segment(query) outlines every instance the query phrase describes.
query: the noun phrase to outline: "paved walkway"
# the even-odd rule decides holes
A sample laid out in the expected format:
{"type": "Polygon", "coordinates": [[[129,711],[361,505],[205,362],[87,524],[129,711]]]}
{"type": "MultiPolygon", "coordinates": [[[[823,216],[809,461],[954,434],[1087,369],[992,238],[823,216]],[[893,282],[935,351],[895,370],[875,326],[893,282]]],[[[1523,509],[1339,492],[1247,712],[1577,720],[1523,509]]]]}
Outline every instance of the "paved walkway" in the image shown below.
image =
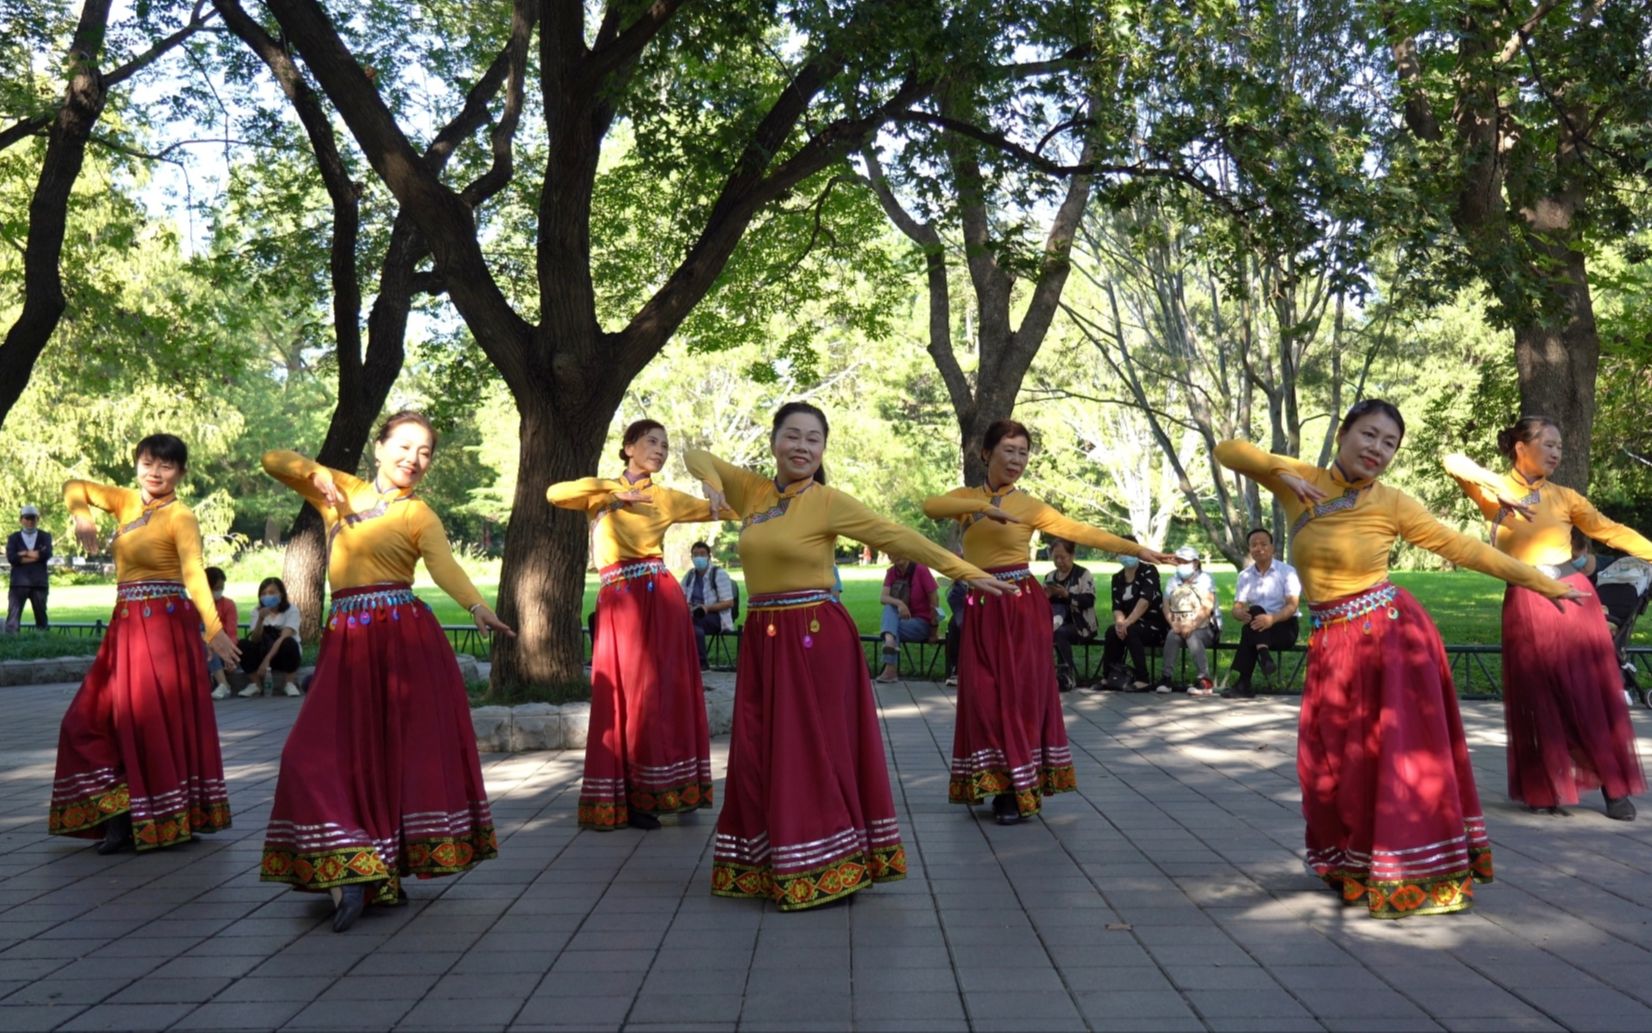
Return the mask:
{"type": "MultiPolygon", "coordinates": [[[[1498,878],[1471,914],[1381,923],[1346,909],[1300,866],[1301,825],[1293,766],[1295,699],[1227,705],[1201,699],[1079,694],[1067,708],[1081,792],[1050,800],[1044,820],[1005,829],[944,801],[953,701],[937,684],[908,683],[881,688],[891,766],[912,868],[907,881],[863,891],[847,906],[797,914],[709,896],[710,814],[653,832],[580,833],[574,823],[581,755],[563,752],[485,758],[502,856],[461,878],[411,883],[409,907],[370,913],[346,936],[330,932],[327,901],[257,882],[257,862],[280,750],[298,700],[225,701],[218,709],[236,824],[233,831],[169,852],[100,858],[86,845],[43,835],[57,724],[74,686],[14,688],[0,696],[0,1029],[292,1029],[916,1030],[1644,1030],[1652,1028],[1652,813],[1628,825],[1605,820],[1593,798],[1567,818],[1528,815],[1502,801],[1503,727],[1496,704],[1464,705],[1495,846],[1498,878]]],[[[1644,754],[1652,722],[1637,712],[1644,754]]]]}

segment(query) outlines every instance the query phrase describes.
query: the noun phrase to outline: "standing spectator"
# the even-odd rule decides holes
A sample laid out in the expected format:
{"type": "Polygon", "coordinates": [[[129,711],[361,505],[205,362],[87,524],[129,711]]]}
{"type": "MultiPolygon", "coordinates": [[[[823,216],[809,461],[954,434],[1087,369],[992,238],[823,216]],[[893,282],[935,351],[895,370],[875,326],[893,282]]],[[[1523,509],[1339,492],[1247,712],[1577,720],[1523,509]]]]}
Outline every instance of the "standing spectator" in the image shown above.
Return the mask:
{"type": "Polygon", "coordinates": [[[248,639],[241,642],[241,668],[248,675],[249,683],[239,694],[244,699],[262,693],[265,676],[272,671],[279,675],[283,694],[290,697],[302,695],[294,682],[301,663],[300,612],[289,600],[282,579],[271,577],[263,580],[259,587],[259,606],[249,631],[248,639]]]}
{"type": "MultiPolygon", "coordinates": [[[[214,566],[205,568],[205,573],[220,625],[230,633],[239,628],[238,611],[234,601],[225,597],[226,574],[219,568],[214,566]]],[[[230,698],[231,690],[223,660],[207,650],[208,672],[215,685],[211,698],[219,700],[230,698]]]]}
{"type": "Polygon", "coordinates": [[[1073,542],[1053,536],[1049,540],[1049,552],[1055,568],[1044,577],[1044,590],[1052,610],[1054,645],[1058,660],[1057,676],[1060,692],[1072,691],[1076,686],[1073,643],[1093,641],[1098,630],[1095,610],[1096,592],[1092,576],[1088,570],[1074,562],[1075,547],[1073,542]]]}
{"type": "Polygon", "coordinates": [[[1276,559],[1272,533],[1264,528],[1255,528],[1247,534],[1248,549],[1254,563],[1238,574],[1232,613],[1240,623],[1241,637],[1230,670],[1238,680],[1221,694],[1226,698],[1248,698],[1256,695],[1250,681],[1254,668],[1258,663],[1269,676],[1277,667],[1270,654],[1271,649],[1290,647],[1296,642],[1299,629],[1297,615],[1301,592],[1301,583],[1293,567],[1276,559]]]}
{"type": "Polygon", "coordinates": [[[6,559],[10,566],[8,611],[4,630],[7,634],[18,632],[24,602],[29,601],[38,629],[47,629],[48,560],[52,557],[52,536],[39,528],[39,511],[33,504],[23,505],[20,514],[20,530],[9,535],[6,547],[6,559]]]}
{"type": "MultiPolygon", "coordinates": [[[[1167,630],[1163,613],[1159,571],[1151,564],[1142,564],[1138,556],[1121,553],[1118,557],[1121,569],[1113,575],[1110,586],[1113,622],[1112,628],[1104,637],[1103,664],[1105,679],[1099,687],[1145,693],[1149,688],[1146,649],[1162,647],[1167,630]],[[1126,649],[1132,660],[1127,669],[1122,662],[1126,649]]],[[[1125,541],[1136,542],[1134,535],[1124,535],[1125,541]]]]}
{"type": "Polygon", "coordinates": [[[692,570],[684,574],[681,585],[691,613],[696,641],[700,670],[709,670],[707,636],[732,632],[734,628],[734,609],[737,597],[732,580],[726,572],[713,562],[709,545],[699,540],[691,548],[692,570]]]}
{"type": "Polygon", "coordinates": [[[924,566],[904,557],[890,554],[891,566],[886,573],[880,598],[882,605],[881,629],[883,668],[877,679],[880,683],[898,681],[900,642],[932,642],[936,631],[935,600],[939,590],[932,573],[924,566]]]}
{"type": "Polygon", "coordinates": [[[1190,695],[1208,696],[1214,692],[1208,650],[1220,639],[1220,618],[1216,606],[1213,580],[1203,569],[1197,548],[1184,544],[1173,553],[1178,561],[1176,572],[1165,589],[1163,600],[1163,614],[1169,626],[1164,648],[1163,670],[1154,691],[1165,694],[1173,691],[1172,679],[1184,645],[1193,657],[1197,672],[1197,681],[1187,689],[1190,695]]]}

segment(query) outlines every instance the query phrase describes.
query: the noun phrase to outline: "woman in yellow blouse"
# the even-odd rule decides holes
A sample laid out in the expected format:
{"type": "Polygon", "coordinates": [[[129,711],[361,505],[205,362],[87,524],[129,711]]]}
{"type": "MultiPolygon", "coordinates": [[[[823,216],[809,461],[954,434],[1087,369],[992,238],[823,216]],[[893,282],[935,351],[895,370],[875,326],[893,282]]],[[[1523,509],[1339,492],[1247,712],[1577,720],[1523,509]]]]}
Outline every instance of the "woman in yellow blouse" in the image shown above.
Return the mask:
{"type": "Polygon", "coordinates": [[[627,426],[619,455],[627,467],[619,479],[591,477],[554,484],[546,492],[551,504],[587,513],[601,581],[593,639],[592,706],[578,814],[579,825],[606,832],[628,824],[643,829],[659,828],[658,814],[682,813],[713,805],[708,723],[691,618],[682,590],[663,561],[661,544],[666,530],[675,523],[713,521],[710,504],[653,482],[669,455],[668,435],[662,424],[645,418],[627,426]]]}
{"type": "Polygon", "coordinates": [[[877,711],[857,628],[845,609],[832,598],[834,547],[840,534],[916,560],[992,595],[1003,590],[986,575],[918,535],[880,518],[852,497],[826,486],[821,462],[829,431],[825,415],[814,406],[793,401],[775,414],[770,444],[777,471],[773,479],[727,463],[705,452],[691,451],[685,457],[689,471],[705,483],[716,511],[732,510],[741,522],[739,551],[751,596],[739,654],[728,776],[714,843],[713,894],[775,900],[783,911],[809,908],[842,898],[874,882],[904,878],[907,863],[890,792],[877,711]]]}
{"type": "Polygon", "coordinates": [[[172,434],[156,434],[143,438],[134,449],[138,490],[79,480],[68,481],[63,490],[82,549],[90,555],[100,551],[92,507],[113,515],[116,527],[112,541],[118,585],[116,606],[94,661],[62,720],[48,826],[51,834],[101,839],[97,851],[106,855],[133,846],[140,851],[171,846],[196,834],[229,828],[231,823],[215,718],[201,643],[203,630],[210,650],[229,663],[240,656],[235,643],[221,626],[203,568],[200,529],[192,511],[177,499],[176,489],[187,469],[187,446],[172,434]]]}
{"type": "Polygon", "coordinates": [[[1646,786],[1614,648],[1597,595],[1587,577],[1572,565],[1572,529],[1638,558],[1652,561],[1652,541],[1600,514],[1582,494],[1548,480],[1563,456],[1560,429],[1544,417],[1525,417],[1499,433],[1497,445],[1512,467],[1505,473],[1490,472],[1460,453],[1444,457],[1445,468],[1490,521],[1496,549],[1574,587],[1585,599],[1556,618],[1553,608],[1531,590],[1511,584],[1506,590],[1502,615],[1503,697],[1509,742],[1507,752],[1509,795],[1532,809],[1564,814],[1561,806],[1578,804],[1580,788],[1601,788],[1609,818],[1632,821],[1636,812],[1630,796],[1643,792],[1646,786]]]}
{"type": "Polygon", "coordinates": [[[332,606],[323,630],[314,678],[284,748],[264,850],[260,878],[334,896],[334,931],[348,930],[368,902],[391,905],[401,899],[400,878],[410,873],[425,878],[463,871],[497,854],[494,826],[476,751],[466,689],[451,647],[431,610],[411,592],[416,564],[421,558],[435,583],[470,612],[480,630],[515,634],[496,617],[453,557],[441,521],[412,491],[429,469],[436,443],[434,428],[423,414],[402,411],[388,418],[375,437],[376,477],[365,481],[284,450],[265,453],[264,470],[299,493],[321,513],[326,526],[332,606]]]}
{"type": "Polygon", "coordinates": [[[1012,825],[1040,813],[1042,796],[1075,790],[1076,782],[1064,723],[1053,653],[1053,625],[1049,603],[1027,565],[1032,531],[1117,554],[1134,555],[1152,563],[1174,563],[1174,558],[1069,518],[1015,486],[1030,458],[1030,433],[1019,421],[1000,420],[987,429],[983,441],[988,483],[926,499],[924,513],[935,519],[958,519],[963,526],[963,559],[992,573],[1011,593],[1000,601],[970,595],[958,665],[959,683],[949,794],[952,803],[974,805],[991,795],[995,820],[1012,825]]]}
{"type": "Polygon", "coordinates": [[[1552,600],[1578,600],[1578,591],[1438,523],[1416,500],[1379,482],[1404,437],[1404,417],[1387,401],[1366,398],[1348,411],[1337,433],[1337,454],[1330,469],[1267,453],[1243,441],[1224,441],[1214,453],[1221,464],[1261,483],[1276,495],[1291,522],[1291,560],[1300,577],[1312,624],[1308,672],[1300,714],[1297,765],[1302,794],[1308,865],[1351,904],[1364,903],[1372,916],[1386,918],[1456,911],[1471,907],[1475,883],[1492,881],[1492,859],[1447,660],[1438,631],[1414,597],[1388,580],[1388,557],[1399,537],[1456,563],[1526,587],[1552,600]]]}

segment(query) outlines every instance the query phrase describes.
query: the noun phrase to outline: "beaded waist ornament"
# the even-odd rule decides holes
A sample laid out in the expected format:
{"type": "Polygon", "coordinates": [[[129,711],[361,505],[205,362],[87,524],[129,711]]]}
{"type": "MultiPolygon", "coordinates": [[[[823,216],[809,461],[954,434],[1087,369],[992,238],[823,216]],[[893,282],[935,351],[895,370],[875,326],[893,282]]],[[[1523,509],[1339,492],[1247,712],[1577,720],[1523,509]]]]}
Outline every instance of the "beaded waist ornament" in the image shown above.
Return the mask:
{"type": "MultiPolygon", "coordinates": [[[[137,581],[117,584],[117,602],[124,604],[142,602],[141,612],[144,617],[152,616],[152,602],[164,599],[165,612],[172,613],[180,602],[187,603],[188,599],[185,588],[180,582],[164,581],[137,581]]],[[[130,606],[123,605],[119,616],[126,617],[130,615],[130,606]]]]}
{"type": "MultiPolygon", "coordinates": [[[[628,561],[606,568],[599,574],[602,587],[608,587],[631,580],[669,575],[669,570],[662,560],[656,556],[643,559],[628,561]]],[[[652,580],[647,589],[653,590],[652,580]]]]}
{"type": "Polygon", "coordinates": [[[1399,610],[1394,604],[1398,587],[1390,582],[1385,581],[1360,594],[1333,604],[1310,606],[1310,620],[1312,628],[1316,630],[1335,624],[1362,620],[1362,632],[1369,633],[1371,629],[1371,614],[1385,609],[1388,620],[1399,620],[1399,610]]]}
{"type": "MultiPolygon", "coordinates": [[[[338,630],[341,618],[348,627],[365,626],[376,620],[402,620],[402,607],[411,607],[419,601],[409,585],[380,585],[338,592],[333,595],[327,629],[338,630]]],[[[409,608],[409,614],[417,616],[418,608],[409,608]]]]}
{"type": "MultiPolygon", "coordinates": [[[[831,593],[820,589],[805,589],[787,592],[753,595],[748,602],[748,613],[765,612],[771,614],[766,625],[765,634],[773,639],[778,633],[772,613],[820,605],[832,601],[831,593]]],[[[818,618],[811,618],[802,642],[805,649],[813,648],[813,634],[818,633],[821,627],[818,618]]],[[[748,628],[753,623],[748,620],[748,628]]]]}

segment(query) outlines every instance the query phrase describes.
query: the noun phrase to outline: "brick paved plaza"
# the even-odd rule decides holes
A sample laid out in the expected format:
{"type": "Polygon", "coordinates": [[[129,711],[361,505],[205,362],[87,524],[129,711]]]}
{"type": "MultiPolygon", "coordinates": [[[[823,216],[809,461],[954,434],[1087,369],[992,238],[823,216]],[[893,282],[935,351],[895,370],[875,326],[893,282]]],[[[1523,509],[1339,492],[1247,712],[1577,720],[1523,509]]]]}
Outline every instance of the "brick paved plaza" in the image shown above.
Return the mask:
{"type": "MultiPolygon", "coordinates": [[[[938,684],[880,686],[892,774],[912,867],[906,882],[872,888],[843,906],[796,914],[709,896],[711,813],[651,832],[581,833],[574,822],[582,756],[574,751],[484,757],[502,856],[461,878],[409,883],[410,906],[368,913],[351,933],[331,933],[328,901],[257,881],[257,863],[282,743],[300,700],[231,700],[217,705],[236,828],[193,845],[146,855],[97,856],[88,843],[43,834],[58,722],[74,685],[0,689],[0,1030],[253,1029],[964,1030],[1652,1030],[1652,806],[1634,824],[1608,822],[1595,795],[1568,818],[1530,815],[1503,800],[1502,718],[1495,702],[1463,706],[1496,853],[1497,877],[1471,914],[1381,923],[1347,909],[1304,871],[1293,760],[1295,697],[1234,704],[1174,697],[1077,694],[1067,705],[1081,792],[1050,800],[1044,820],[1004,829],[945,802],[953,701],[938,684]]],[[[1652,714],[1636,712],[1643,755],[1652,756],[1652,714]]],[[[719,773],[726,758],[726,736],[712,743],[719,773]]]]}

